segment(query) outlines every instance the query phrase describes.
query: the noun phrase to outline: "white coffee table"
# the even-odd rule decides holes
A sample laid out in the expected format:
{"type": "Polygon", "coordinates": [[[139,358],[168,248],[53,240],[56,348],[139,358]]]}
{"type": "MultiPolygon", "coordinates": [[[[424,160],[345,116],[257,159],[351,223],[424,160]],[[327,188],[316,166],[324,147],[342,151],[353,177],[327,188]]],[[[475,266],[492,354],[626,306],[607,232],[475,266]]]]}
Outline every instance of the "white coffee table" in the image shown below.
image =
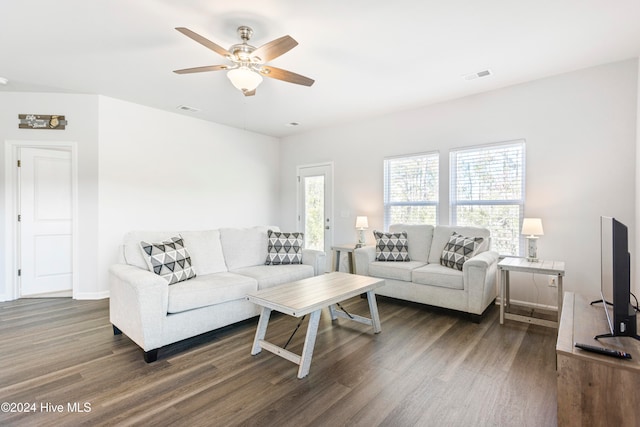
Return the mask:
{"type": "Polygon", "coordinates": [[[299,365],[297,378],[302,378],[308,375],[322,309],[328,306],[333,321],[339,317],[352,320],[372,326],[374,333],[382,332],[377,307],[374,289],[384,285],[384,280],[370,277],[338,272],[326,274],[285,284],[272,288],[249,293],[246,299],[262,307],[261,313],[251,353],[254,356],[264,349],[299,365]],[[310,318],[302,353],[298,355],[276,345],[264,340],[270,316],[272,309],[298,318],[310,313],[310,318]],[[342,301],[364,293],[367,295],[371,318],[345,313],[336,309],[334,305],[342,301]]]}

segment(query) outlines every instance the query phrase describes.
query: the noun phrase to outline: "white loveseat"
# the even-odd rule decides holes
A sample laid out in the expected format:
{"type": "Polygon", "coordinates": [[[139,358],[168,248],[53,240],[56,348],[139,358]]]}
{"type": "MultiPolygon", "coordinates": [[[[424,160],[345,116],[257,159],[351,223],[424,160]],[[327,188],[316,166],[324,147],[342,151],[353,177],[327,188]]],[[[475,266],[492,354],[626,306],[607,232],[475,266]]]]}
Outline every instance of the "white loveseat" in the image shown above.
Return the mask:
{"type": "Polygon", "coordinates": [[[365,246],[354,251],[357,274],[385,278],[386,285],[377,289],[377,294],[469,313],[474,322],[479,322],[486,308],[496,299],[497,293],[496,275],[497,269],[498,253],[489,250],[490,240],[490,231],[484,228],[453,226],[409,225],[397,224],[389,226],[389,232],[396,233],[406,231],[410,261],[376,261],[376,246],[365,246]],[[440,264],[440,258],[445,246],[454,232],[467,237],[484,237],[483,242],[477,250],[476,255],[464,262],[461,271],[440,264]]]}
{"type": "Polygon", "coordinates": [[[302,264],[266,265],[268,241],[267,234],[268,229],[279,231],[278,227],[256,227],[251,228],[224,228],[217,230],[170,232],[135,231],[127,234],[120,249],[119,262],[110,268],[110,318],[115,334],[124,333],[143,349],[145,361],[150,362],[157,360],[158,349],[166,345],[253,317],[260,313],[259,307],[245,299],[248,292],[258,290],[324,273],[325,267],[325,252],[302,249],[302,264]],[[169,286],[167,280],[149,270],[140,245],[140,241],[159,242],[178,235],[182,237],[185,247],[189,252],[196,277],[169,286]]]}

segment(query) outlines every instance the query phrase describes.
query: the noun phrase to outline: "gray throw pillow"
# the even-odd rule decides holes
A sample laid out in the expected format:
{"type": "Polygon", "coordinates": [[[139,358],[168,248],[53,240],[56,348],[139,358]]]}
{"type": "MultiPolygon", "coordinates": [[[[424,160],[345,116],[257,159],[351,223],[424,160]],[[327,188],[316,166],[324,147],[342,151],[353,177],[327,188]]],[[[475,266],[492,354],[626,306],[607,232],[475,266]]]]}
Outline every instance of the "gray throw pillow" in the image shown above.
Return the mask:
{"type": "Polygon", "coordinates": [[[465,262],[476,254],[478,249],[484,240],[482,237],[466,237],[454,232],[445,246],[440,259],[440,264],[444,266],[462,271],[464,262],[465,262]]]}
{"type": "Polygon", "coordinates": [[[196,275],[192,267],[190,255],[184,244],[182,237],[171,237],[173,238],[157,243],[148,243],[141,240],[140,245],[149,270],[163,277],[171,285],[177,283],[196,277],[196,275]]]}
{"type": "Polygon", "coordinates": [[[388,232],[373,231],[376,241],[376,261],[410,261],[408,250],[408,243],[406,231],[392,233],[388,232]]]}
{"type": "Polygon", "coordinates": [[[268,252],[265,264],[270,265],[298,264],[302,264],[302,251],[304,244],[304,234],[300,232],[279,232],[268,230],[268,252]]]}

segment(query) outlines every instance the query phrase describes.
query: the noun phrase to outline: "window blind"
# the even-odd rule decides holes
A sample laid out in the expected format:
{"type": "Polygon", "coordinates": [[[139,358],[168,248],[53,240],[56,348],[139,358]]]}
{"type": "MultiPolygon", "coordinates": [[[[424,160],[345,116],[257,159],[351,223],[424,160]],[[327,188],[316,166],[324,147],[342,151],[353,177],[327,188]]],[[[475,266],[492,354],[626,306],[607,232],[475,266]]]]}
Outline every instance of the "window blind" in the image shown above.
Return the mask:
{"type": "Polygon", "coordinates": [[[400,157],[388,158],[384,160],[384,217],[385,230],[392,224],[398,223],[413,224],[437,224],[439,180],[439,153],[435,152],[400,157]]]}
{"type": "Polygon", "coordinates": [[[491,229],[493,249],[504,255],[521,255],[522,242],[519,229],[524,209],[525,171],[525,141],[516,141],[507,143],[454,150],[450,152],[450,211],[452,224],[485,227],[491,229]]]}

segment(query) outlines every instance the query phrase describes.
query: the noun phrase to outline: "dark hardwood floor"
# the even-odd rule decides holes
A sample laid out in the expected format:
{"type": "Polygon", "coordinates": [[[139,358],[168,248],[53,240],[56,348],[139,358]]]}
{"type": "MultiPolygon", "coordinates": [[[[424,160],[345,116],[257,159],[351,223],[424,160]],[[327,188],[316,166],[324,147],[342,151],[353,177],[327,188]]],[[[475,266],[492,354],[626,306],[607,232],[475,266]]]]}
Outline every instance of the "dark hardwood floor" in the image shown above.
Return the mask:
{"type": "MultiPolygon", "coordinates": [[[[382,332],[376,335],[365,325],[340,319],[332,323],[326,311],[322,316],[309,377],[296,379],[297,366],[265,351],[255,357],[249,354],[258,318],[161,349],[157,363],[144,363],[141,350],[125,335],[114,336],[109,321],[108,300],[78,301],[67,299],[29,299],[0,303],[0,402],[4,402],[0,416],[0,425],[164,425],[349,426],[556,426],[555,329],[511,322],[499,325],[497,307],[492,307],[479,325],[462,315],[378,296],[382,332]]],[[[273,314],[266,339],[283,346],[297,323],[297,319],[273,314]]],[[[342,305],[354,314],[369,315],[366,299],[352,298],[342,305]]],[[[299,354],[304,338],[306,321],[287,348],[299,354]]]]}

